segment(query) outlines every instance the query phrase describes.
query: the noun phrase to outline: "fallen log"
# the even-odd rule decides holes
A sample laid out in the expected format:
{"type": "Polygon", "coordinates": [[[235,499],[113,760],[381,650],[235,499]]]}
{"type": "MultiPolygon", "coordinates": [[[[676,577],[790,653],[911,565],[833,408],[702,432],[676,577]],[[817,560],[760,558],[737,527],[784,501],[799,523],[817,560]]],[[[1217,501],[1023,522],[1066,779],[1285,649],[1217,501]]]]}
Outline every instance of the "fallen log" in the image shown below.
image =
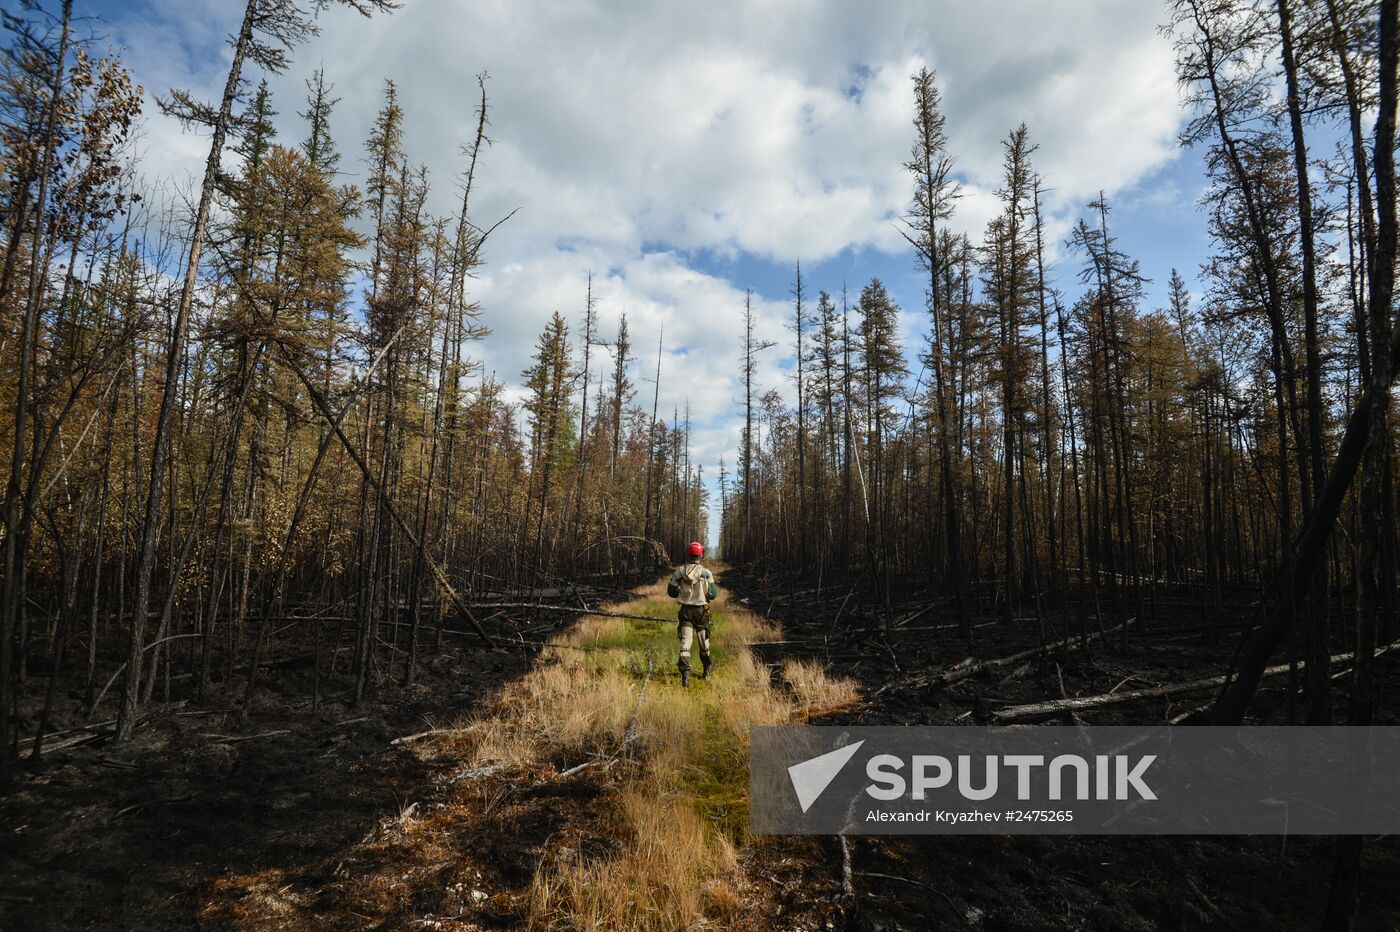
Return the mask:
{"type": "Polygon", "coordinates": [[[390,746],[397,746],[417,741],[437,733],[436,728],[414,734],[399,737],[390,741],[390,746]]]}
{"type": "MultiPolygon", "coordinates": [[[[998,723],[1045,717],[1076,711],[1100,708],[1144,699],[1164,697],[1206,690],[1224,685],[1227,680],[1226,674],[1152,688],[1082,697],[1064,698],[1014,706],[992,712],[991,718],[998,723]]],[[[1267,677],[1285,673],[1295,668],[1293,664],[1280,664],[1264,669],[1262,676],[1267,677]]],[[[1329,663],[1342,662],[1354,659],[1353,651],[1330,656],[1329,663]]],[[[1376,657],[1400,647],[1400,640],[1379,648],[1376,652],[1376,657]]],[[[1306,669],[1306,661],[1296,663],[1296,669],[1306,669]]]]}
{"type": "Polygon", "coordinates": [[[987,664],[977,662],[973,657],[969,656],[951,666],[927,678],[929,684],[938,683],[942,685],[947,685],[964,679],[983,669],[987,668],[987,664]]]}
{"type": "Polygon", "coordinates": [[[511,603],[485,603],[471,605],[474,609],[547,611],[577,615],[589,615],[670,623],[675,623],[676,617],[662,617],[558,605],[510,602],[511,603]]]}
{"type": "Polygon", "coordinates": [[[42,749],[46,753],[53,753],[100,740],[115,733],[115,729],[96,729],[89,733],[74,735],[58,743],[46,746],[42,749]]]}
{"type": "MultiPolygon", "coordinates": [[[[873,692],[872,697],[882,694],[890,689],[939,685],[945,687],[986,671],[994,671],[1018,665],[1030,659],[1047,654],[1066,646],[1075,645],[1082,647],[1091,641],[1105,636],[1108,631],[1099,631],[1084,636],[1076,635],[1000,658],[978,661],[969,656],[953,666],[941,670],[921,673],[904,679],[886,684],[873,692]]],[[[1135,622],[1136,618],[1131,618],[1116,626],[1111,631],[1120,631],[1135,622]]]]}
{"type": "MultiPolygon", "coordinates": [[[[418,559],[426,563],[442,592],[468,621],[473,629],[489,648],[496,645],[451,583],[444,570],[436,561],[426,558],[424,541],[420,539],[376,477],[360,451],[344,432],[339,418],[335,415],[326,399],[312,380],[308,378],[297,359],[287,347],[278,342],[276,348],[294,373],[306,388],[316,407],[364,477],[366,483],[375,490],[385,509],[398,527],[403,536],[418,553],[418,559]]],[[[257,651],[255,647],[253,671],[250,677],[249,694],[257,671],[257,651]]],[[[263,635],[260,628],[259,641],[263,635]]],[[[245,713],[248,706],[245,701],[245,713]]]]}
{"type": "Polygon", "coordinates": [[[920,617],[936,607],[948,604],[953,601],[952,598],[943,598],[928,603],[909,614],[894,622],[892,627],[903,627],[912,621],[920,617]]]}
{"type": "Polygon", "coordinates": [[[938,888],[924,882],[910,878],[891,874],[869,871],[853,871],[854,876],[894,881],[907,884],[938,893],[960,919],[964,925],[971,927],[972,925],[967,916],[948,895],[938,888]]]}
{"type": "MultiPolygon", "coordinates": [[[[952,630],[959,629],[958,623],[921,626],[904,626],[897,623],[893,629],[896,634],[902,635],[907,633],[952,630]]],[[[844,633],[857,634],[868,632],[878,632],[883,631],[883,626],[860,626],[844,628],[844,633]]],[[[1001,625],[1000,620],[994,620],[973,625],[974,630],[1001,625]]]]}
{"type": "Polygon", "coordinates": [[[228,743],[235,743],[271,737],[283,736],[291,734],[290,729],[279,729],[251,735],[231,736],[215,734],[203,734],[199,736],[210,739],[211,744],[228,743]]]}
{"type": "Polygon", "coordinates": [[[144,801],[130,805],[118,811],[111,818],[112,822],[128,814],[153,805],[162,805],[168,803],[183,802],[194,798],[194,793],[185,794],[144,801]]]}

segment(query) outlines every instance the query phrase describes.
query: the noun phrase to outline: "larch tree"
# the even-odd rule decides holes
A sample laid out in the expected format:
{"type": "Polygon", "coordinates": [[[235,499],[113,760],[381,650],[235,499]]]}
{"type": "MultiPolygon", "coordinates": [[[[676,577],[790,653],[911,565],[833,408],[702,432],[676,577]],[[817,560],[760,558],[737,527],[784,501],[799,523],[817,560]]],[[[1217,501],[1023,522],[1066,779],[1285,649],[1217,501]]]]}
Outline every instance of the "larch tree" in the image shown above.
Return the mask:
{"type": "MultiPolygon", "coordinates": [[[[248,0],[239,30],[233,40],[233,55],[222,96],[216,108],[199,101],[185,91],[174,91],[161,107],[185,122],[208,126],[211,132],[210,150],[206,163],[166,359],[165,379],[154,433],[136,561],[136,585],[118,738],[124,740],[131,738],[139,705],[139,688],[145,644],[144,637],[146,611],[150,601],[167,454],[175,416],[178,384],[198,280],[201,255],[225,142],[233,122],[234,110],[243,82],[243,66],[249,60],[268,72],[282,71],[288,62],[287,51],[316,32],[315,15],[331,4],[330,0],[313,0],[307,5],[295,0],[248,0]]],[[[366,15],[395,9],[394,0],[336,0],[366,15]]]]}

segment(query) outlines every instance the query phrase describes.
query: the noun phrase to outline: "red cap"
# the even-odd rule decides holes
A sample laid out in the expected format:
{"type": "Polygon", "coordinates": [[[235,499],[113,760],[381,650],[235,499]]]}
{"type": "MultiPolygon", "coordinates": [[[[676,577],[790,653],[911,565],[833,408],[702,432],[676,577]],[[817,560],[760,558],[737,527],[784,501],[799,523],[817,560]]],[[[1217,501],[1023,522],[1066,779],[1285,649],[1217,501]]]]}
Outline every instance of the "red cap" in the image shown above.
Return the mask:
{"type": "Polygon", "coordinates": [[[703,556],[703,547],[701,543],[697,541],[694,541],[689,544],[687,552],[689,556],[703,556]]]}

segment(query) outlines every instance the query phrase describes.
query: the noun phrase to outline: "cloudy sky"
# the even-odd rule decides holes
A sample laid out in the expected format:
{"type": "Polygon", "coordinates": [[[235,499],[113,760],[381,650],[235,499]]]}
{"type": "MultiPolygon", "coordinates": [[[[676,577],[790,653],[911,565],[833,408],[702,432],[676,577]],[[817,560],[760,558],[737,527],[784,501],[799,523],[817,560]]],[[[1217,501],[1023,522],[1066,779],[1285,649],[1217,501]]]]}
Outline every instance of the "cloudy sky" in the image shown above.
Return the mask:
{"type": "MultiPolygon", "coordinates": [[[[477,72],[488,72],[493,144],[479,173],[476,221],[482,224],[521,208],[493,237],[475,293],[494,332],[477,350],[487,369],[516,384],[535,336],[554,309],[581,323],[586,276],[591,269],[604,335],[625,310],[640,357],[634,378],[650,377],[659,333],[666,330],[660,394],[663,412],[691,403],[697,456],[711,481],[721,455],[732,465],[737,438],[742,307],[745,289],[753,289],[763,337],[780,345],[764,354],[762,381],[791,395],[791,337],[785,327],[794,261],[801,259],[809,297],[882,278],[903,307],[910,348],[922,332],[922,290],[911,252],[895,227],[912,191],[901,166],[912,140],[910,74],[925,64],[937,71],[963,197],[954,224],[978,238],[995,205],[1002,138],[1022,120],[1029,128],[1057,242],[1101,188],[1112,201],[1121,245],[1142,261],[1152,306],[1159,306],[1173,265],[1191,282],[1207,248],[1196,201],[1202,186],[1200,156],[1175,144],[1181,114],[1169,43],[1156,31],[1164,12],[1153,0],[885,0],[878,4],[781,0],[724,0],[686,4],[592,0],[406,0],[398,14],[370,20],[336,9],[321,18],[322,34],[296,51],[292,68],[271,80],[281,141],[300,141],[305,77],[321,65],[341,98],[332,123],[349,181],[363,177],[363,147],[387,77],[397,82],[406,113],[405,144],[412,160],[429,167],[437,212],[452,213],[461,146],[472,139],[477,72]]],[[[79,11],[97,14],[150,98],[179,86],[216,99],[231,54],[223,42],[241,18],[242,0],[78,0],[79,11]]],[[[208,142],[161,117],[151,100],[145,130],[145,172],[183,182],[201,170],[208,142]]],[[[1052,279],[1071,298],[1077,291],[1077,261],[1059,249],[1052,279]]]]}

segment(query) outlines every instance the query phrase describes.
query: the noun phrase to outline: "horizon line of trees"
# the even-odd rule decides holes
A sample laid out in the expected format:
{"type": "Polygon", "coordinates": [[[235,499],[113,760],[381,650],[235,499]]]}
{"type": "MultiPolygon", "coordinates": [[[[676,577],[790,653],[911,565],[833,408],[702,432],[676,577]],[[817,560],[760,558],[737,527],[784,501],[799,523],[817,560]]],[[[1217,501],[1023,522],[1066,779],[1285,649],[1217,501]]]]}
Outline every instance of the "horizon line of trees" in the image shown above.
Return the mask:
{"type": "MultiPolygon", "coordinates": [[[[487,639],[483,604],[536,601],[578,592],[581,579],[607,589],[706,534],[703,471],[690,460],[688,412],[659,417],[660,349],[649,414],[638,402],[625,315],[611,340],[600,335],[590,280],[577,347],[557,312],[538,339],[517,406],[471,354],[489,329],[470,288],[490,235],[509,217],[487,224],[474,217],[474,180],[490,145],[486,77],[480,77],[475,133],[461,149],[458,207],[443,217],[428,211],[430,176],[407,155],[404,111],[392,80],[364,144],[365,185],[343,183],[340,146],[328,129],[337,97],[322,70],[308,80],[299,140],[277,139],[270,88],[247,75],[283,71],[294,48],[317,30],[315,0],[247,0],[222,100],[208,104],[178,89],[159,101],[162,109],[211,134],[200,196],[155,207],[140,195],[135,126],[142,94],[119,59],[95,57],[70,0],[5,13],[0,66],[0,364],[0,447],[10,454],[0,515],[0,792],[11,783],[21,754],[37,762],[59,705],[113,722],[118,740],[130,737],[153,701],[224,693],[248,715],[268,682],[309,680],[313,709],[329,695],[358,705],[384,683],[412,684],[424,654],[461,629],[487,639]]],[[[393,12],[391,0],[338,0],[366,16],[393,12]]]]}
{"type": "MultiPolygon", "coordinates": [[[[735,562],[825,586],[859,583],[887,617],[894,596],[920,588],[939,592],[966,639],[981,616],[1047,627],[1068,607],[1081,630],[1187,611],[1209,630],[1224,631],[1262,595],[1267,614],[1243,650],[1239,673],[1217,711],[1223,720],[1239,720],[1271,653],[1286,640],[1307,665],[1298,721],[1331,721],[1330,645],[1345,641],[1366,654],[1397,631],[1396,439],[1388,415],[1395,373],[1395,4],[1331,0],[1170,0],[1168,26],[1189,111],[1181,142],[1202,148],[1209,185],[1201,201],[1213,248],[1196,297],[1172,268],[1166,307],[1146,307],[1143,269],[1119,244],[1108,197],[1088,202],[1064,244],[1075,285],[1057,287],[1049,265],[1035,144],[1023,123],[1004,138],[999,210],[977,242],[950,229],[959,198],[936,77],[926,67],[912,76],[914,139],[906,167],[913,193],[902,228],[924,274],[925,339],[916,346],[900,344],[896,306],[878,278],[855,294],[812,291],[799,263],[790,293],[795,408],[774,391],[754,397],[754,359],[771,346],[745,331],[745,418],[734,477],[723,476],[721,538],[724,554],[735,562]]],[[[1374,707],[1368,661],[1359,664],[1349,721],[1366,721],[1374,707]]]]}
{"type": "MultiPolygon", "coordinates": [[[[948,609],[966,642],[977,618],[1036,627],[1043,643],[1058,625],[1083,632],[1149,620],[1213,637],[1238,632],[1222,692],[1192,723],[1241,724],[1275,653],[1307,662],[1285,704],[1289,723],[1369,725],[1377,716],[1376,650],[1397,637],[1396,437],[1390,414],[1400,350],[1396,303],[1397,0],[1167,0],[1167,24],[1189,113],[1180,141],[1203,148],[1209,185],[1202,199],[1212,246],[1196,300],[1173,268],[1166,308],[1145,307],[1143,269],[1119,246],[1106,196],[1090,201],[1065,244],[1077,268],[1077,287],[1062,291],[1049,281],[1035,144],[1023,123],[1004,138],[1000,209],[977,243],[950,230],[958,195],[937,84],[927,68],[912,76],[914,140],[906,166],[913,191],[903,230],[926,277],[927,334],[921,345],[901,346],[895,325],[898,310],[879,279],[864,285],[855,299],[818,290],[814,307],[799,265],[792,289],[796,408],[788,408],[776,391],[753,398],[754,359],[772,345],[755,340],[751,319],[744,340],[745,420],[734,478],[721,475],[721,545],[728,559],[801,586],[859,588],[889,626],[896,594],[921,591],[948,609]],[[1342,643],[1355,653],[1349,674],[1332,674],[1329,656],[1342,643]]],[[[1338,837],[1324,927],[1351,928],[1360,884],[1362,836],[1338,837]]]]}

